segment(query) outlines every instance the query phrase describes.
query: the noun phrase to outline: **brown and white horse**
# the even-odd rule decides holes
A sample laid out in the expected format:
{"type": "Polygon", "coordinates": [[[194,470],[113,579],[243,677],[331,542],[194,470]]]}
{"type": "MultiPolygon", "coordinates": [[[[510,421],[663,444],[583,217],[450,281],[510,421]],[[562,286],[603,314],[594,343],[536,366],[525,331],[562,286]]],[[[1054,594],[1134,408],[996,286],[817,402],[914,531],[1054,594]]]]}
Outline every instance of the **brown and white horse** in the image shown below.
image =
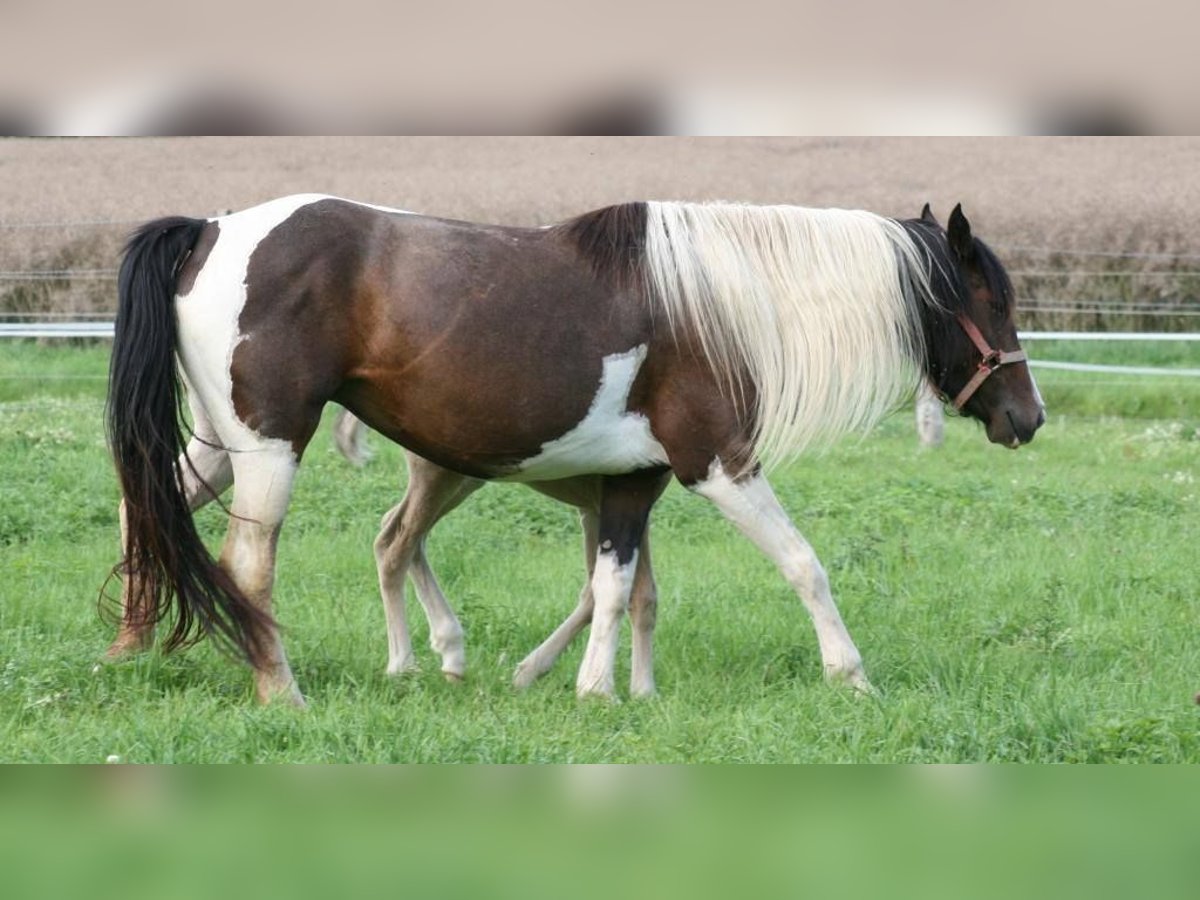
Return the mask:
{"type": "MultiPolygon", "coordinates": [[[[639,202],[610,207],[540,230],[435,219],[319,195],[290,196],[214,220],[171,218],[148,223],[131,238],[122,264],[108,408],[109,438],[122,484],[126,625],[150,624],[175,611],[167,649],[210,635],[251,662],[259,697],[301,700],[271,613],[275,549],[297,468],[327,401],[339,402],[376,430],[444,469],[472,478],[538,482],[595,475],[599,491],[592,627],[577,682],[578,693],[611,696],[619,623],[629,603],[648,515],[668,473],[716,506],[779,567],[813,617],[826,676],[868,690],[861,659],[833,602],[824,570],[773,495],[762,468],[847,432],[871,426],[926,376],[963,411],[984,423],[990,440],[1013,448],[1031,439],[1044,418],[1041,400],[1017,345],[1011,289],[1003,268],[956,207],[945,231],[929,215],[900,222],[865,212],[780,206],[639,202]],[[190,508],[232,482],[231,520],[218,564],[196,534],[190,508]],[[185,442],[181,383],[186,386],[195,434],[185,442]]],[[[381,536],[383,562],[404,530],[393,520],[381,536]]],[[[395,584],[382,578],[390,618],[403,616],[395,584]]]]}

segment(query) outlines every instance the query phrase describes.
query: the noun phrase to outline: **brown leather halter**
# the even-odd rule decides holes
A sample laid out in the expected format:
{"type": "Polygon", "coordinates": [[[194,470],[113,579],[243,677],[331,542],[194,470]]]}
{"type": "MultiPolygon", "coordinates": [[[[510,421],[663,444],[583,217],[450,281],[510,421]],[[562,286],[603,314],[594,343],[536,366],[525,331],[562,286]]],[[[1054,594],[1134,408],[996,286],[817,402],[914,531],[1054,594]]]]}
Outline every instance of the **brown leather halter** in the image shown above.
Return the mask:
{"type": "Polygon", "coordinates": [[[1011,351],[997,350],[992,348],[974,323],[964,314],[960,312],[956,316],[957,321],[982,355],[975,373],[953,400],[952,405],[956,411],[961,411],[963,407],[989,376],[1003,365],[1027,361],[1027,354],[1022,350],[1011,351]]]}

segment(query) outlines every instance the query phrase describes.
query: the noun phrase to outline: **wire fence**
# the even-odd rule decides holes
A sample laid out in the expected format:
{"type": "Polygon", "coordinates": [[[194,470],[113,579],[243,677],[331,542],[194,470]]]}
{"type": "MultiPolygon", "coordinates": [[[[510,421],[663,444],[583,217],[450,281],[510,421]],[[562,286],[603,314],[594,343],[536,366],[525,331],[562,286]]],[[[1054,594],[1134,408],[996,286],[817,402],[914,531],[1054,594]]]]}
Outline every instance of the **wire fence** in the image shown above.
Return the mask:
{"type": "Polygon", "coordinates": [[[26,230],[86,228],[119,226],[134,227],[146,221],[142,219],[127,220],[123,219],[100,219],[98,220],[59,221],[7,222],[0,222],[0,230],[26,230]]]}
{"type": "MultiPolygon", "coordinates": [[[[1200,261],[1200,253],[1174,253],[1150,251],[1095,249],[1068,247],[1031,246],[1001,243],[991,243],[994,250],[1010,253],[1019,253],[1043,256],[1071,256],[1091,258],[1137,259],[1164,261],[1200,261]]],[[[124,226],[135,227],[145,223],[152,215],[143,218],[123,219],[63,220],[41,221],[0,221],[0,230],[15,230],[68,229],[124,226]]]]}
{"type": "MultiPolygon", "coordinates": [[[[1115,291],[1117,285],[1153,280],[1176,280],[1173,291],[1158,290],[1152,299],[1138,298],[1135,290],[1108,299],[1077,294],[1078,300],[1039,291],[1021,299],[1021,312],[1035,329],[1020,333],[1021,340],[1091,341],[1200,342],[1200,332],[1162,330],[1173,325],[1188,329],[1200,315],[1200,271],[1200,253],[1184,253],[1035,246],[1001,243],[992,246],[1000,253],[1033,257],[1026,266],[1009,269],[1010,276],[1044,290],[1055,281],[1093,279],[1115,291]],[[1181,268],[1100,268],[1104,260],[1160,263],[1181,268]],[[1054,328],[1063,323],[1072,328],[1054,328]]],[[[0,270],[0,300],[5,290],[37,292],[16,295],[18,302],[0,305],[0,338],[67,339],[111,339],[113,332],[112,307],[72,310],[42,309],[51,292],[74,283],[90,284],[93,292],[106,283],[115,283],[118,273],[115,267],[49,267],[0,270]]],[[[1034,359],[1030,364],[1040,368],[1138,377],[1160,375],[1186,377],[1200,376],[1200,369],[1139,366],[1121,366],[1034,359]]],[[[70,221],[0,221],[0,232],[34,232],[58,229],[64,231],[135,227],[141,219],[97,219],[70,221]]]]}

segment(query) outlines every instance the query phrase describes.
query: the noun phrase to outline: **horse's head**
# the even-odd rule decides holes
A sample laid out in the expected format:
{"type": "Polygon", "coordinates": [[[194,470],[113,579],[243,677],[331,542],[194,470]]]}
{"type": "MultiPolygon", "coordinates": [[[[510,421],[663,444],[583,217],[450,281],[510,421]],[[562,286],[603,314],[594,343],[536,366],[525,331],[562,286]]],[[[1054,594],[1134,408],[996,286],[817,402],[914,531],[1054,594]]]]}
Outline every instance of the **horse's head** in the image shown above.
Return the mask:
{"type": "Polygon", "coordinates": [[[955,207],[944,231],[934,218],[927,203],[920,218],[903,223],[933,255],[931,286],[941,308],[927,305],[922,313],[926,344],[926,374],[941,395],[958,410],[984,423],[990,441],[1014,448],[1029,442],[1045,420],[1044,406],[1019,345],[1015,323],[1012,285],[1003,267],[989,248],[973,235],[960,205],[955,207]]]}

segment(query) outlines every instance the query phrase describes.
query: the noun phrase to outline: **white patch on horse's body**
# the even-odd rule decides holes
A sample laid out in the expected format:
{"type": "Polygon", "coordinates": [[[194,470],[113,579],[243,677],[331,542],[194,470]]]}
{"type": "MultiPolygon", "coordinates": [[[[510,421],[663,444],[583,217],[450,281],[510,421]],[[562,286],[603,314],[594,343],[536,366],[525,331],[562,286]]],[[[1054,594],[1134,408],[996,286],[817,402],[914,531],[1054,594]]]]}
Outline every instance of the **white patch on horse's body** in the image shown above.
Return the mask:
{"type": "MultiPolygon", "coordinates": [[[[254,432],[237,417],[233,402],[231,366],[235,349],[244,338],[239,329],[239,321],[247,296],[246,278],[250,258],[263,238],[300,208],[325,198],[320,195],[297,195],[272,201],[217,220],[219,227],[218,237],[198,273],[189,292],[176,298],[179,339],[178,353],[192,397],[203,407],[226,448],[235,452],[260,449],[263,441],[272,442],[254,432]]],[[[274,440],[273,444],[291,447],[288,441],[274,440]]]]}
{"type": "Polygon", "coordinates": [[[705,479],[691,487],[694,491],[712,501],[728,519],[778,567],[790,586],[797,592],[811,616],[816,631],[826,677],[832,680],[844,681],[865,693],[872,689],[863,672],[861,657],[846,628],[832,598],[826,574],[812,548],[797,530],[775,496],[769,484],[761,473],[737,482],[725,473],[719,460],[714,460],[705,479]]]}
{"type": "MultiPolygon", "coordinates": [[[[323,194],[299,194],[277,199],[215,220],[219,228],[218,237],[197,275],[189,292],[176,298],[179,333],[178,354],[187,378],[190,393],[204,409],[227,448],[236,451],[289,447],[289,442],[260,436],[238,419],[233,403],[231,366],[236,348],[245,338],[238,325],[246,300],[249,261],[260,243],[277,227],[302,208],[321,201],[341,199],[323,194]]],[[[398,214],[409,214],[402,211],[349,201],[340,201],[398,214]]]]}
{"type": "Polygon", "coordinates": [[[647,417],[628,411],[628,400],[631,388],[646,357],[647,347],[643,344],[628,351],[604,357],[601,381],[586,415],[570,432],[544,444],[537,455],[523,461],[517,471],[501,480],[522,481],[551,480],[582,474],[618,474],[667,464],[666,451],[652,433],[647,417]]]}

